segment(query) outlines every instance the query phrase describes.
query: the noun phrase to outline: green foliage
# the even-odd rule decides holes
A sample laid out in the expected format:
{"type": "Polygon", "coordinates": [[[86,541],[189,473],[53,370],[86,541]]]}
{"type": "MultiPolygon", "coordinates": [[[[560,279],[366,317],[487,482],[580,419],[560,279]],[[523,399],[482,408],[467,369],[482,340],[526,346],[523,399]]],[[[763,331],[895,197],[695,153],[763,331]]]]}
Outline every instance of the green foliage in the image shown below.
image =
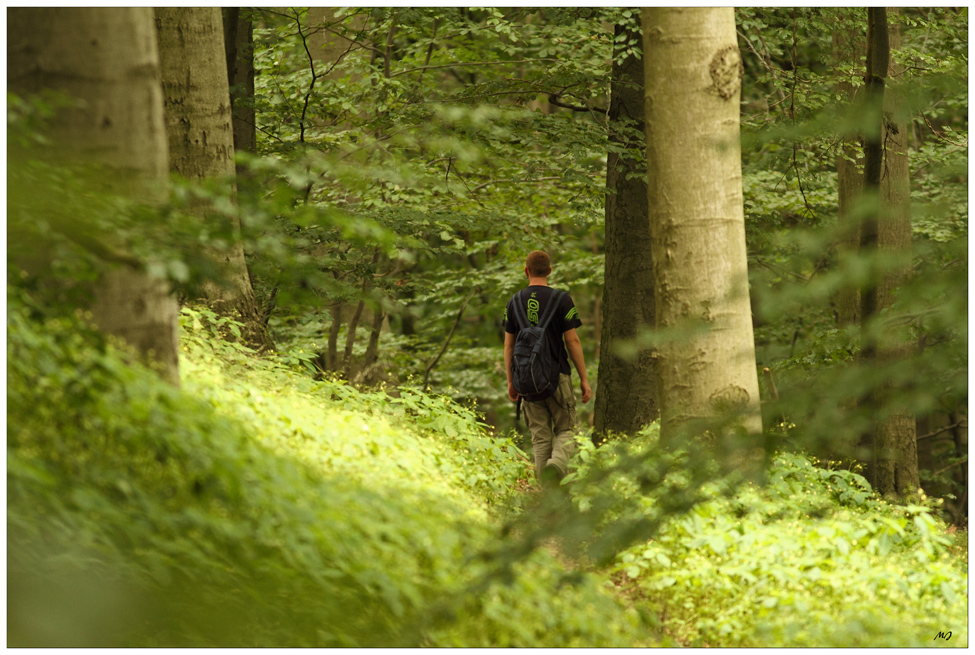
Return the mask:
{"type": "MultiPolygon", "coordinates": [[[[652,425],[639,436],[598,447],[582,437],[567,485],[576,510],[563,525],[550,526],[515,489],[527,487],[532,465],[500,428],[512,425],[500,367],[500,311],[518,285],[525,252],[542,247],[555,256],[552,284],[571,291],[584,319],[583,347],[592,348],[604,263],[600,253],[606,154],[621,149],[604,118],[612,60],[640,48],[634,40],[614,40],[612,24],[634,25],[635,11],[621,8],[343,8],[327,29],[367,48],[325,63],[306,48],[313,29],[306,9],[249,9],[256,21],[258,157],[240,153],[239,202],[227,180],[174,185],[164,207],[120,200],[110,192],[111,174],[61,162],[47,131],[70,99],[8,97],[8,240],[8,557],[10,642],[26,645],[633,646],[652,641],[638,615],[650,612],[680,644],[733,646],[926,645],[942,630],[964,643],[966,548],[950,544],[933,503],[898,507],[876,499],[859,474],[780,453],[761,489],[724,476],[709,453],[662,451],[652,425]],[[240,325],[195,306],[181,310],[183,390],[168,388],[84,323],[85,295],[104,268],[123,260],[178,283],[182,291],[221,275],[218,253],[239,239],[280,349],[262,360],[239,343],[240,325]],[[336,303],[362,300],[391,316],[378,356],[390,386],[359,390],[318,367],[336,303]],[[595,576],[566,573],[537,541],[539,534],[613,565],[617,580],[638,610],[623,610],[595,576]],[[475,293],[430,381],[438,395],[416,389],[469,293],[475,293]],[[500,517],[519,520],[526,539],[498,535],[500,517]],[[222,220],[200,222],[188,209],[203,202],[222,220]],[[227,229],[239,213],[242,235],[227,229]]],[[[904,8],[904,43],[893,59],[908,70],[889,87],[903,94],[911,139],[913,276],[864,334],[900,330],[919,344],[912,356],[884,366],[858,367],[861,332],[836,327],[834,297],[906,262],[839,253],[835,163],[839,134],[862,128],[860,113],[836,92],[837,81],[862,85],[863,8],[747,8],[736,10],[743,59],[743,185],[758,364],[774,374],[781,402],[762,389],[770,449],[856,457],[855,445],[876,418],[897,409],[925,416],[967,403],[967,278],[967,9],[904,8]],[[873,388],[894,386],[882,407],[859,409],[873,388]],[[834,51],[834,32],[851,40],[834,51]]],[[[964,498],[957,473],[966,454],[947,448],[921,480],[964,498]]]]}
{"type": "MultiPolygon", "coordinates": [[[[852,252],[844,245],[848,229],[840,225],[836,164],[842,136],[861,132],[865,112],[836,88],[841,81],[860,87],[864,72],[865,13],[862,8],[744,8],[736,11],[745,68],[743,88],[743,184],[757,365],[769,369],[781,400],[774,400],[768,377],[763,380],[766,424],[775,429],[785,419],[789,441],[776,434],[774,448],[796,446],[825,457],[870,458],[858,445],[877,419],[897,411],[912,413],[919,419],[964,405],[967,395],[967,299],[957,291],[967,285],[967,125],[955,108],[967,105],[967,58],[950,44],[966,39],[967,11],[906,8],[888,18],[902,27],[902,45],[891,56],[905,72],[889,79],[889,88],[903,99],[895,114],[908,130],[913,243],[910,258],[852,252]],[[860,291],[890,271],[910,270],[909,278],[899,282],[892,305],[862,326],[838,326],[840,294],[860,291]],[[907,356],[863,366],[860,361],[861,340],[895,336],[916,345],[907,356]],[[878,388],[894,388],[879,405],[870,400],[878,388]]],[[[884,208],[869,197],[851,208],[853,220],[884,208]]]]}
{"type": "MultiPolygon", "coordinates": [[[[934,504],[897,506],[877,498],[861,475],[795,454],[780,454],[772,462],[765,486],[737,485],[719,477],[701,486],[702,499],[687,515],[666,517],[656,537],[620,552],[614,568],[620,584],[658,616],[664,630],[680,645],[751,647],[785,646],[829,647],[929,646],[939,631],[954,631],[950,645],[967,645],[967,563],[950,549],[954,539],[932,511],[934,504]]],[[[582,508],[596,492],[588,483],[594,472],[612,465],[612,461],[634,455],[657,461],[656,430],[648,430],[630,442],[584,450],[573,495],[582,508]]],[[[611,492],[636,501],[648,515],[658,509],[664,493],[638,493],[631,475],[616,475],[611,492]]],[[[685,487],[679,467],[658,485],[669,490],[685,487]]]]}
{"type": "MultiPolygon", "coordinates": [[[[196,395],[240,418],[239,398],[249,399],[250,409],[243,414],[253,421],[266,421],[259,430],[272,448],[292,450],[304,461],[317,463],[324,470],[335,471],[368,487],[390,477],[390,470],[376,467],[373,458],[389,459],[389,466],[399,474],[395,480],[386,479],[384,484],[409,484],[420,489],[444,486],[464,504],[477,497],[481,504],[497,504],[508,501],[517,481],[525,475],[524,454],[509,441],[489,435],[473,411],[440,396],[433,396],[405,386],[398,387],[393,398],[383,389],[372,391],[358,390],[341,380],[311,380],[295,363],[296,356],[283,352],[269,363],[236,354],[243,347],[219,339],[219,332],[207,332],[229,322],[202,310],[184,308],[184,371],[197,386],[196,395]],[[326,409],[317,406],[318,397],[330,400],[326,409]]],[[[469,509],[483,518],[484,506],[469,509]]]]}
{"type": "MultiPolygon", "coordinates": [[[[603,24],[634,18],[615,9],[556,9],[378,8],[344,10],[335,18],[327,12],[327,25],[314,25],[305,10],[260,10],[261,26],[254,35],[260,148],[292,172],[269,169],[256,176],[255,195],[271,180],[286,180],[294,192],[292,205],[309,214],[343,211],[377,223],[397,237],[401,257],[382,254],[376,263],[372,244],[350,243],[329,230],[303,231],[309,242],[291,250],[313,262],[299,284],[257,260],[257,275],[277,291],[273,319],[283,315],[274,332],[277,341],[292,341],[292,326],[329,325],[334,316],[321,308],[364,294],[389,312],[393,334],[382,333],[379,363],[391,380],[423,379],[426,365],[439,352],[464,297],[477,289],[446,355],[430,378],[431,386],[466,402],[475,401],[490,416],[508,416],[494,357],[485,357],[486,349],[500,347],[499,321],[505,297],[517,284],[525,253],[542,246],[554,254],[559,283],[583,298],[594,293],[602,267],[594,228],[601,219],[607,137],[603,114],[614,35],[603,24]],[[338,61],[323,61],[306,48],[314,31],[326,28],[351,50],[338,61]],[[591,109],[574,111],[548,104],[550,94],[564,103],[591,109]],[[374,42],[380,47],[374,54],[357,44],[374,42]],[[573,57],[556,56],[571,49],[573,57]]],[[[317,337],[305,340],[324,349],[324,326],[317,337]]]]}
{"type": "Polygon", "coordinates": [[[11,642],[25,645],[282,646],[505,644],[526,646],[577,643],[615,645],[634,643],[636,622],[586,576],[568,585],[550,556],[536,555],[509,587],[492,577],[486,564],[472,556],[496,539],[492,510],[526,473],[522,456],[510,443],[487,436],[470,411],[417,391],[403,391],[398,398],[360,393],[340,382],[315,382],[285,362],[259,360],[236,344],[215,337],[235,326],[200,309],[183,312],[182,391],[161,383],[150,371],[126,363],[125,356],[72,316],[42,319],[30,296],[8,286],[8,517],[11,642]],[[87,613],[120,607],[111,620],[86,620],[87,613]],[[70,590],[73,584],[85,584],[83,597],[70,590]],[[520,617],[517,629],[506,624],[511,615],[520,617]],[[439,606],[448,597],[454,614],[439,606]]]}

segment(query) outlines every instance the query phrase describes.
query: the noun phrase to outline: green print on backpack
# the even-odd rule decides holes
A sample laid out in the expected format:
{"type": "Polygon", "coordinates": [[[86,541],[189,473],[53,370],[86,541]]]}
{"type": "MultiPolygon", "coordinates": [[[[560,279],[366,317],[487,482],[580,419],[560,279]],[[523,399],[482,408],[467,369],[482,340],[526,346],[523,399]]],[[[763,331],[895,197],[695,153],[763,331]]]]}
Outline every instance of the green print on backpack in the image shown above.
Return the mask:
{"type": "Polygon", "coordinates": [[[546,310],[539,323],[538,311],[540,303],[532,297],[527,301],[528,313],[523,310],[522,299],[522,292],[516,293],[509,305],[513,307],[515,323],[518,328],[516,335],[510,364],[512,385],[517,393],[527,401],[536,402],[550,397],[558,386],[560,375],[560,366],[558,360],[549,347],[546,331],[560,304],[564,291],[554,291],[547,303],[546,310]]]}

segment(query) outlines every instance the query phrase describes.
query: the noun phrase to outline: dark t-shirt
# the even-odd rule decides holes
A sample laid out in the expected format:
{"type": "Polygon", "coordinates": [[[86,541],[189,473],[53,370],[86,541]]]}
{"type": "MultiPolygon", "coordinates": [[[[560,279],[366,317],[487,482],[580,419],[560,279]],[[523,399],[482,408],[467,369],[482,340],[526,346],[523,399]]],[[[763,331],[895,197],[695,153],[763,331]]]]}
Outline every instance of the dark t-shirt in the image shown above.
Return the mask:
{"type": "MultiPolygon", "coordinates": [[[[547,327],[548,341],[552,354],[559,363],[561,373],[571,375],[567,351],[564,344],[563,333],[571,329],[581,326],[582,322],[571,298],[568,293],[563,293],[560,304],[547,327]]],[[[506,306],[503,321],[506,333],[516,334],[523,327],[517,324],[513,304],[518,299],[525,303],[525,312],[532,326],[538,325],[540,319],[544,314],[554,290],[548,286],[530,285],[522,292],[515,294],[506,306]]]]}

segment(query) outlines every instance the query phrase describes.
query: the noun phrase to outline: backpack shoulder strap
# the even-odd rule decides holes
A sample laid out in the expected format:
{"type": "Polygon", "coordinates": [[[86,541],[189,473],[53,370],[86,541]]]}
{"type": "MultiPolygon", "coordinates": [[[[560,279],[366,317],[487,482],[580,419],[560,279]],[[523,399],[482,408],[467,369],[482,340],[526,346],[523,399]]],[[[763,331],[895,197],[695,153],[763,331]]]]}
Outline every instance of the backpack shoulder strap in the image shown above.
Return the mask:
{"type": "Polygon", "coordinates": [[[514,318],[519,330],[531,327],[521,301],[523,290],[522,291],[516,292],[512,298],[512,302],[514,310],[514,318]]]}
{"type": "Polygon", "coordinates": [[[544,329],[547,329],[548,324],[558,310],[558,307],[565,292],[561,290],[555,290],[550,298],[547,306],[542,318],[540,320],[538,325],[544,329]]]}

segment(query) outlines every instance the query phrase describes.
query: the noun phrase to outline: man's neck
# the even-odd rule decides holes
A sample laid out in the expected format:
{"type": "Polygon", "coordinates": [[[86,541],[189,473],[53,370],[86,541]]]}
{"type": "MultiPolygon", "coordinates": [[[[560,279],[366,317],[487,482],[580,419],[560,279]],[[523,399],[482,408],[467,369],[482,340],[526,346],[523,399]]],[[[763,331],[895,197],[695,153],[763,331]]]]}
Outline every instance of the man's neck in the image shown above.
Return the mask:
{"type": "Polygon", "coordinates": [[[543,277],[539,278],[529,277],[529,286],[541,286],[546,287],[548,286],[547,282],[547,278],[543,277]]]}

